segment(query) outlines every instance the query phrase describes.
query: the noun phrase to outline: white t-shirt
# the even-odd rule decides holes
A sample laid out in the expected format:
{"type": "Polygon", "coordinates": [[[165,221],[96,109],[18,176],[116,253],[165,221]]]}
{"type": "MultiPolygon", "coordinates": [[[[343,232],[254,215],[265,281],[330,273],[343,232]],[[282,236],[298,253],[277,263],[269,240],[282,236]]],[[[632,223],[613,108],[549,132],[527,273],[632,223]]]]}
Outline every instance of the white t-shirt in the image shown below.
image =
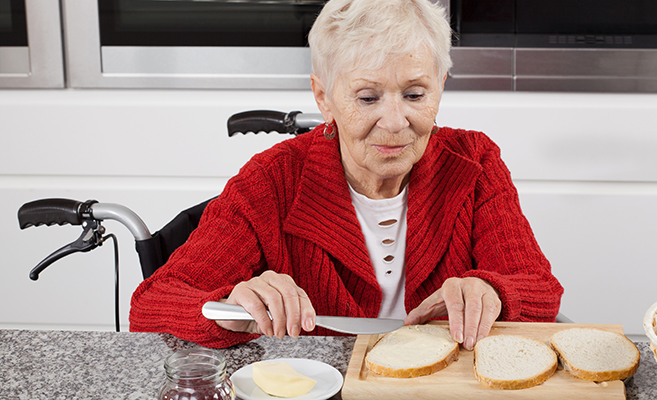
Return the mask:
{"type": "Polygon", "coordinates": [[[407,186],[395,198],[373,200],[356,192],[349,186],[352,201],[365,238],[366,246],[375,271],[376,277],[383,294],[382,302],[378,318],[396,318],[403,319],[407,315],[404,304],[405,286],[405,256],[407,224],[406,220],[408,191],[407,186]]]}

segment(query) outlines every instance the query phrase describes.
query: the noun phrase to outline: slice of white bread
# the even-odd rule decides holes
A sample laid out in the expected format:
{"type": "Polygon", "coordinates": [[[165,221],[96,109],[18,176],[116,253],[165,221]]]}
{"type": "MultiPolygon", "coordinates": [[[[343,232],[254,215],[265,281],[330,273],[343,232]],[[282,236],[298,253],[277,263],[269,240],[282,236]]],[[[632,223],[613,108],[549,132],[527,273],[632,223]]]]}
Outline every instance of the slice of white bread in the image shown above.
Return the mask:
{"type": "Polygon", "coordinates": [[[574,376],[585,380],[599,382],[613,380],[621,380],[633,375],[638,370],[640,359],[640,353],[635,344],[623,335],[598,329],[584,328],[571,328],[555,333],[550,340],[551,345],[555,349],[562,361],[564,368],[574,376]]]}
{"type": "Polygon", "coordinates": [[[546,381],[557,370],[558,362],[555,352],[547,345],[541,342],[520,336],[506,335],[495,335],[482,339],[474,347],[474,370],[476,379],[488,387],[499,389],[523,389],[538,385],[546,381]]]}
{"type": "Polygon", "coordinates": [[[448,330],[437,325],[408,325],[388,333],[382,337],[368,353],[365,360],[369,370],[380,375],[397,378],[408,378],[429,375],[446,367],[452,362],[458,359],[459,349],[459,344],[452,339],[448,330]]]}

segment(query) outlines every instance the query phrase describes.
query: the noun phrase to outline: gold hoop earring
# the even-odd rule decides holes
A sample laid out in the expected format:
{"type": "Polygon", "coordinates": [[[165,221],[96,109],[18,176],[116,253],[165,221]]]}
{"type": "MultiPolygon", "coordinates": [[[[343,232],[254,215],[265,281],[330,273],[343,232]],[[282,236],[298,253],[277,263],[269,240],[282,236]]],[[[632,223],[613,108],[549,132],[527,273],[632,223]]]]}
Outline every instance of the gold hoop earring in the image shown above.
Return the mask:
{"type": "Polygon", "coordinates": [[[337,127],[334,126],[333,122],[329,122],[331,123],[327,123],[323,124],[325,125],[323,133],[325,139],[330,140],[334,138],[337,130],[337,127]]]}

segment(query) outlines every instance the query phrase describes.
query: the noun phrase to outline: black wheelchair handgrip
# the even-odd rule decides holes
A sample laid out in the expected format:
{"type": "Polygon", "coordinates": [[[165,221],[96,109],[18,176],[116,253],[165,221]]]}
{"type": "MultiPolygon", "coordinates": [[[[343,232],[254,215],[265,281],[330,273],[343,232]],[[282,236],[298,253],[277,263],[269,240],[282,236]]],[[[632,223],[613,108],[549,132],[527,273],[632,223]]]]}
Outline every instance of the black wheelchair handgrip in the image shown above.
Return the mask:
{"type": "Polygon", "coordinates": [[[20,207],[18,213],[18,217],[20,228],[23,229],[33,226],[58,224],[59,225],[69,224],[74,225],[80,225],[82,221],[80,209],[83,202],[67,199],[52,198],[38,200],[27,203],[20,207]]]}
{"type": "Polygon", "coordinates": [[[267,110],[255,110],[235,114],[230,117],[227,122],[229,136],[232,136],[236,133],[240,132],[244,134],[251,132],[257,133],[262,131],[267,133],[274,131],[281,133],[293,133],[294,129],[292,125],[293,121],[288,118],[298,112],[289,113],[267,110]]]}

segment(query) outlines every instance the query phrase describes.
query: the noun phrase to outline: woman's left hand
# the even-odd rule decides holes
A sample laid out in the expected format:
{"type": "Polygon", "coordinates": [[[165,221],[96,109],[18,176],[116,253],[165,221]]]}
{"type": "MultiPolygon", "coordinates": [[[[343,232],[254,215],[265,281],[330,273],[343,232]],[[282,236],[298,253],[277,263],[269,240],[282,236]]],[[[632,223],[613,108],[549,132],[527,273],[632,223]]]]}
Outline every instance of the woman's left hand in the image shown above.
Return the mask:
{"type": "Polygon", "coordinates": [[[480,278],[472,277],[465,278],[450,278],[445,281],[442,287],[424,300],[418,307],[411,311],[405,319],[405,325],[420,324],[436,317],[448,315],[450,331],[454,340],[462,344],[466,350],[472,350],[476,342],[482,339],[488,335],[494,322],[500,314],[502,306],[498,293],[490,284],[480,278]]]}

